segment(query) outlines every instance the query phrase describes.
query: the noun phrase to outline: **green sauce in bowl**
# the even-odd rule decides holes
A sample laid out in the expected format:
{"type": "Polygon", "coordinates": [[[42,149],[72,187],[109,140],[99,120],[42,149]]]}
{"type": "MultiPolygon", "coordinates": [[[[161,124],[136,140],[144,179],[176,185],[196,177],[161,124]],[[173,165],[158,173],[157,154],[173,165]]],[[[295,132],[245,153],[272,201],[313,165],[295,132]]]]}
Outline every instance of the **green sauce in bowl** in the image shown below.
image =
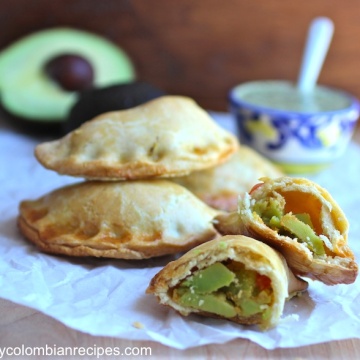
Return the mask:
{"type": "Polygon", "coordinates": [[[249,104],[266,108],[295,112],[313,113],[334,111],[348,108],[351,104],[349,97],[340,91],[322,86],[317,86],[314,90],[309,93],[303,93],[298,90],[294,84],[284,81],[255,81],[240,85],[235,88],[233,94],[238,100],[249,104]]]}

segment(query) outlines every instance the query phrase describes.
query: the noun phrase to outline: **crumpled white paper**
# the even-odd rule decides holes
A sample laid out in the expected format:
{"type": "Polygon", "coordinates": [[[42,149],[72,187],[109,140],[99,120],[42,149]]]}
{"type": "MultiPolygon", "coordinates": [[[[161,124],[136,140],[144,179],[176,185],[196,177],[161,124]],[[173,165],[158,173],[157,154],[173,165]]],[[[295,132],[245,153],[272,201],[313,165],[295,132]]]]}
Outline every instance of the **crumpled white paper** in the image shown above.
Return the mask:
{"type": "MultiPolygon", "coordinates": [[[[19,201],[26,199],[34,199],[61,186],[81,180],[57,174],[42,167],[33,156],[34,147],[40,140],[16,133],[10,129],[2,128],[0,123],[0,296],[11,301],[36,309],[58,320],[68,326],[94,335],[109,336],[134,340],[152,340],[179,349],[214,343],[223,343],[236,338],[247,338],[267,349],[294,347],[347,338],[360,338],[360,279],[350,285],[327,286],[319,282],[311,282],[307,293],[287,303],[280,325],[270,331],[262,332],[255,327],[241,326],[222,320],[204,318],[193,315],[186,318],[180,316],[171,309],[158,304],[154,296],[144,294],[150,280],[172,257],[139,261],[134,261],[60,257],[41,253],[20,235],[16,222],[19,201]],[[142,329],[134,326],[136,322],[142,323],[142,329]]],[[[349,244],[360,260],[360,227],[358,214],[360,199],[360,147],[352,142],[343,158],[327,170],[310,178],[329,190],[346,214],[351,224],[349,244]]],[[[232,131],[233,127],[228,114],[212,114],[222,124],[232,131]]]]}

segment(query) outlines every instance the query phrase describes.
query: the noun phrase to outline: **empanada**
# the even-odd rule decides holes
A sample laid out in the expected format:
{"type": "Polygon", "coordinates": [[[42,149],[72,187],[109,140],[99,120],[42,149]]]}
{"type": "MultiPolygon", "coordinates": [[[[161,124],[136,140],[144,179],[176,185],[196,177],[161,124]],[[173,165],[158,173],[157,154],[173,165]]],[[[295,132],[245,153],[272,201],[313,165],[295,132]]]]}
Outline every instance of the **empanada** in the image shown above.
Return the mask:
{"type": "Polygon", "coordinates": [[[61,139],[40,144],[35,148],[35,154],[40,163],[49,169],[54,170],[61,174],[103,180],[126,179],[141,179],[155,177],[183,176],[193,171],[217,165],[225,161],[237,150],[238,144],[236,137],[216,124],[207,112],[201,108],[190,98],[179,96],[164,96],[131,109],[105,113],[84,124],[61,139]]]}
{"type": "Polygon", "coordinates": [[[260,178],[264,176],[274,178],[284,175],[282,171],[269,161],[249,147],[241,145],[236,153],[232,155],[230,159],[222,164],[205,170],[197,171],[183,177],[177,177],[172,180],[188,189],[210,206],[221,210],[230,211],[237,210],[238,196],[250,190],[253,185],[260,178]]]}
{"type": "Polygon", "coordinates": [[[128,181],[124,182],[108,182],[86,181],[58,189],[36,200],[20,202],[19,226],[23,234],[45,252],[75,256],[88,256],[131,259],[141,259],[182,252],[219,235],[210,222],[218,212],[209,207],[180,185],[165,180],[128,181]]]}
{"type": "Polygon", "coordinates": [[[223,318],[241,324],[251,325],[256,323],[262,329],[267,329],[276,325],[281,317],[285,302],[289,298],[306,289],[308,284],[304,281],[296,278],[287,267],[286,263],[282,256],[266,244],[248,237],[236,235],[219,238],[198,246],[188,252],[178,259],[169,263],[152,279],[147,292],[155,295],[161,304],[167,305],[173,308],[181,314],[186,316],[191,313],[195,313],[206,316],[223,318]]]}
{"type": "Polygon", "coordinates": [[[353,254],[347,243],[349,225],[345,215],[333,198],[326,190],[317,184],[307,179],[284,176],[276,179],[265,178],[248,193],[239,200],[239,212],[218,216],[213,223],[222,234],[244,234],[260,240],[270,245],[282,253],[295,274],[319,280],[329,285],[354,282],[358,272],[358,267],[353,254]]]}

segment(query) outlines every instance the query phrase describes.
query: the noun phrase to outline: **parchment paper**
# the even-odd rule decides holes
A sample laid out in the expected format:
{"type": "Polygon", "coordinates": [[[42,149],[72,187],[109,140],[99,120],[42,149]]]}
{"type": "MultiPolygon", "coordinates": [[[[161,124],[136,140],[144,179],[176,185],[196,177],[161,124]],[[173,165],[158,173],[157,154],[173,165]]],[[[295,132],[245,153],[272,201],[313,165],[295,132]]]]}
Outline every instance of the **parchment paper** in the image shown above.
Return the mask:
{"type": "MultiPolygon", "coordinates": [[[[236,338],[246,338],[268,349],[294,347],[349,338],[360,338],[360,279],[350,285],[327,286],[319,282],[311,282],[306,294],[287,303],[281,322],[276,328],[263,333],[255,327],[243,327],[226,321],[202,318],[194,315],[186,318],[180,316],[171,309],[158,304],[153,296],[144,293],[151,278],[172,258],[168,257],[143,261],[133,261],[60,257],[41,253],[24,239],[18,231],[16,223],[19,201],[26,199],[34,199],[63,185],[81,181],[74,178],[59,175],[42,167],[33,156],[34,147],[41,140],[14,132],[15,131],[0,125],[0,296],[11,301],[36,309],[75,329],[95,335],[116,337],[134,340],[153,340],[172,347],[182,349],[212,343],[223,343],[236,338]]],[[[346,214],[351,224],[349,242],[358,260],[360,256],[359,238],[360,234],[359,216],[360,192],[360,147],[352,142],[344,156],[330,168],[315,176],[309,177],[329,190],[346,214]]],[[[230,115],[211,113],[219,123],[230,130],[234,130],[230,115]]]]}

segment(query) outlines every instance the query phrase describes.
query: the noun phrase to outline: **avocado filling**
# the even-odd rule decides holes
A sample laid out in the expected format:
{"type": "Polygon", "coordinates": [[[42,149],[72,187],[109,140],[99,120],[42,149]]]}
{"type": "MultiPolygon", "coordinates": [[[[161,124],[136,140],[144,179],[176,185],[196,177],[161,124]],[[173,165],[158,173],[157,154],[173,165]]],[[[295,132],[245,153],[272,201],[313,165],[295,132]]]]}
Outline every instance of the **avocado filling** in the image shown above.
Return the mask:
{"type": "Polygon", "coordinates": [[[270,306],[273,301],[273,293],[271,285],[271,280],[266,276],[260,274],[255,271],[247,269],[243,264],[234,261],[230,261],[226,263],[217,262],[204,269],[198,270],[181,282],[173,291],[173,299],[181,305],[229,318],[237,316],[248,317],[256,315],[258,318],[267,319],[270,315],[270,306]]]}
{"type": "Polygon", "coordinates": [[[309,214],[305,213],[295,214],[284,212],[285,204],[276,198],[269,198],[256,201],[253,210],[261,217],[265,224],[280,234],[298,238],[299,242],[305,243],[310,250],[315,254],[320,256],[325,254],[324,244],[320,237],[316,234],[309,214]]]}

